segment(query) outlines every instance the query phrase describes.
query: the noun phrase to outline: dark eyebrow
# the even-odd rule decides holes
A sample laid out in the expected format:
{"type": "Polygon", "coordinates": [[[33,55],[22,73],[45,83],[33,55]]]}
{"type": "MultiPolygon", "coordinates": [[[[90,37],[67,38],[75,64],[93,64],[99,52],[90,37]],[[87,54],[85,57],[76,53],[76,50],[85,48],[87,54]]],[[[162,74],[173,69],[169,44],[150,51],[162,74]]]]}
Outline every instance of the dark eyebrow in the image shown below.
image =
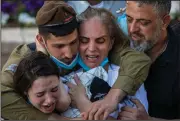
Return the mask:
{"type": "Polygon", "coordinates": [[[53,47],[60,46],[66,45],[64,44],[52,44],[53,47]]]}
{"type": "Polygon", "coordinates": [[[78,41],[79,37],[75,38],[71,43],[75,43],[73,42],[78,41]]]}
{"type": "Polygon", "coordinates": [[[139,21],[144,21],[151,22],[151,20],[143,19],[136,19],[139,21]]]}
{"type": "MultiPolygon", "coordinates": [[[[59,46],[63,46],[67,44],[63,44],[59,43],[59,44],[56,43],[51,45],[54,47],[59,46]]],[[[74,39],[71,43],[73,43],[73,42],[78,40],[78,37],[74,39]]],[[[69,42],[69,44],[70,44],[70,43],[69,42]]]]}
{"type": "MultiPolygon", "coordinates": [[[[141,18],[142,19],[135,19],[138,21],[146,21],[151,22],[151,20],[149,20],[141,18]]],[[[126,14],[126,16],[132,18],[132,17],[126,14]]]]}

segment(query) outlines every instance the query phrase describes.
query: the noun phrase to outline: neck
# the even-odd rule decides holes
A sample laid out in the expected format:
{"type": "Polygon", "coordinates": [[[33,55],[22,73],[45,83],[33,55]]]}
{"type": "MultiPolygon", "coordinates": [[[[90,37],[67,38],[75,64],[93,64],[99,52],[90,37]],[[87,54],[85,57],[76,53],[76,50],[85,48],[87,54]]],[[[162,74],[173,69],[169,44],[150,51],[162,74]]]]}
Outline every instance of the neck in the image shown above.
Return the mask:
{"type": "Polygon", "coordinates": [[[147,52],[147,56],[148,54],[149,56],[153,62],[158,58],[156,57],[159,57],[163,52],[166,48],[167,42],[166,43],[167,37],[167,31],[164,31],[162,34],[161,38],[160,38],[151,50],[147,52]]]}

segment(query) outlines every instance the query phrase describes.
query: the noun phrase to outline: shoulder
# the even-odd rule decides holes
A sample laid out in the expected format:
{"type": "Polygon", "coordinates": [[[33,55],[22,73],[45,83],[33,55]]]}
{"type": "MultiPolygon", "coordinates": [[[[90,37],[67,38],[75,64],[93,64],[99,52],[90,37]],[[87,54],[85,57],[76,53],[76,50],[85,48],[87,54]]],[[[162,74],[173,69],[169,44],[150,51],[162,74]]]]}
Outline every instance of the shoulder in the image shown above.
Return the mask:
{"type": "Polygon", "coordinates": [[[150,57],[145,54],[144,52],[140,52],[128,47],[129,48],[124,49],[121,56],[121,62],[123,67],[127,67],[128,65],[132,67],[137,67],[141,66],[150,65],[152,63],[150,57]]]}
{"type": "Polygon", "coordinates": [[[7,61],[3,67],[1,73],[1,88],[3,87],[2,91],[3,90],[11,90],[13,87],[13,78],[14,72],[15,72],[17,67],[19,63],[25,56],[31,52],[31,51],[27,45],[25,44],[21,45],[20,45],[15,48],[10,55],[7,61]]]}
{"type": "Polygon", "coordinates": [[[27,54],[31,52],[31,51],[27,45],[25,44],[21,45],[20,45],[15,48],[10,55],[7,61],[3,67],[2,71],[7,71],[5,70],[13,71],[18,64],[19,64],[20,60],[26,56],[27,54]]]}
{"type": "Polygon", "coordinates": [[[126,66],[127,68],[127,65],[136,66],[142,65],[146,64],[144,65],[149,65],[151,64],[151,60],[150,57],[148,57],[145,53],[136,51],[133,49],[129,47],[127,47],[123,49],[122,50],[111,53],[110,57],[109,55],[110,59],[109,57],[111,63],[113,63],[117,65],[117,64],[119,65],[120,63],[121,67],[123,66],[126,66]]]}

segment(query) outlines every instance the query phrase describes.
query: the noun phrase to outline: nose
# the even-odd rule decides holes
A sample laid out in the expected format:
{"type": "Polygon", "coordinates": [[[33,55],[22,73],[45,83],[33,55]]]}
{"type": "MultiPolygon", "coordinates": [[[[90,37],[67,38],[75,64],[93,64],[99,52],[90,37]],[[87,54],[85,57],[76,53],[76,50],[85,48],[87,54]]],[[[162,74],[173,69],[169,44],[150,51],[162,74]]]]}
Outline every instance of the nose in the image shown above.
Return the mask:
{"type": "Polygon", "coordinates": [[[140,28],[139,29],[139,24],[135,21],[131,22],[133,23],[129,23],[129,29],[130,33],[138,32],[140,28]]]}
{"type": "Polygon", "coordinates": [[[47,94],[46,97],[45,104],[47,105],[51,104],[55,102],[55,100],[51,94],[47,94]]]}
{"type": "Polygon", "coordinates": [[[71,59],[73,57],[72,48],[70,46],[66,46],[65,49],[64,54],[66,58],[71,59]]]}
{"type": "Polygon", "coordinates": [[[88,50],[93,52],[94,51],[96,50],[96,45],[94,41],[92,40],[91,39],[88,46],[88,50]]]}

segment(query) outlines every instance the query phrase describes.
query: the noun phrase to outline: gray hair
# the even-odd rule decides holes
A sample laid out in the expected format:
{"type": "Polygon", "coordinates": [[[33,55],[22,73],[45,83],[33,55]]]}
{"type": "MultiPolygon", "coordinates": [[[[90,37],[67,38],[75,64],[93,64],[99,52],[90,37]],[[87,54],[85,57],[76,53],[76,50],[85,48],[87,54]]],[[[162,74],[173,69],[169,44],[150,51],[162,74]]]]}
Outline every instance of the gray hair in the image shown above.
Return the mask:
{"type": "Polygon", "coordinates": [[[153,0],[145,0],[141,1],[136,1],[136,4],[137,2],[139,7],[143,5],[144,4],[148,5],[152,5],[155,11],[155,13],[156,11],[159,16],[163,16],[165,14],[169,14],[171,9],[171,0],[155,0],[157,1],[153,0]]]}
{"type": "Polygon", "coordinates": [[[114,15],[109,11],[103,8],[93,8],[89,7],[88,9],[79,15],[77,16],[77,20],[78,20],[80,24],[92,18],[97,17],[101,21],[103,25],[105,25],[106,28],[111,40],[114,40],[113,49],[117,48],[122,49],[124,48],[122,47],[126,47],[129,46],[130,42],[128,39],[128,38],[123,32],[120,28],[114,15]]]}

